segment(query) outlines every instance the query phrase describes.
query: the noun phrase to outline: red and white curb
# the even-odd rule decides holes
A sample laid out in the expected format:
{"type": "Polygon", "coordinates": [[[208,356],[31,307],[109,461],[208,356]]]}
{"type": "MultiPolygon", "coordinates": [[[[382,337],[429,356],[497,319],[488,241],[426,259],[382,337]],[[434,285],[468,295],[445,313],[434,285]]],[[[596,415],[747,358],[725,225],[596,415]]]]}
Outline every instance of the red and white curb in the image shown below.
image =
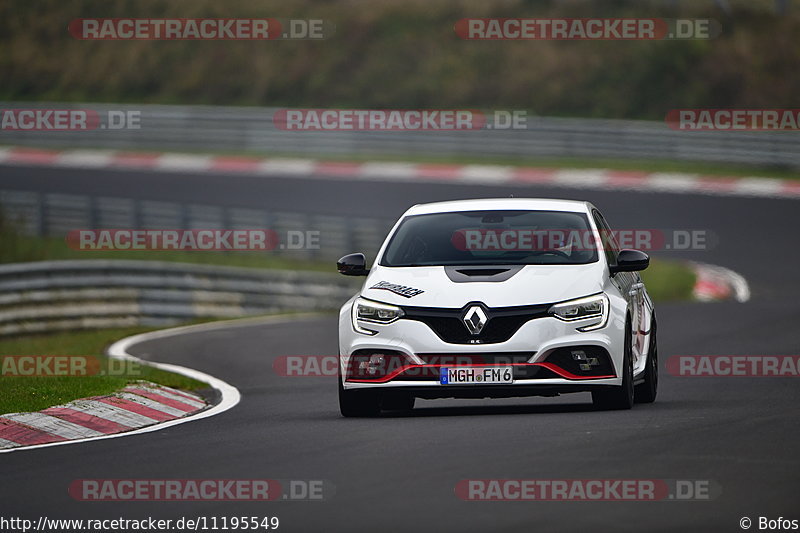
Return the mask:
{"type": "Polygon", "coordinates": [[[735,300],[739,302],[747,302],[750,298],[750,290],[746,279],[741,275],[729,269],[723,267],[701,263],[692,263],[691,265],[696,275],[696,279],[693,291],[694,300],[703,301],[735,300]]]}
{"type": "Polygon", "coordinates": [[[112,395],[84,398],[37,412],[15,413],[0,416],[0,449],[55,443],[121,433],[188,416],[206,408],[207,404],[203,398],[197,395],[148,382],[140,382],[129,386],[112,395]]]}
{"type": "Polygon", "coordinates": [[[618,190],[800,199],[800,180],[785,180],[759,177],[723,177],[684,173],[649,172],[602,169],[560,169],[490,165],[467,165],[388,162],[349,162],[302,159],[268,158],[170,153],[134,153],[115,151],[55,150],[14,147],[0,147],[0,164],[73,168],[96,168],[146,170],[168,172],[221,172],[246,175],[265,176],[320,177],[347,180],[351,179],[490,185],[539,185],[587,189],[603,189],[618,190]]]}
{"type": "MultiPolygon", "coordinates": [[[[41,429],[54,427],[51,418],[59,419],[57,433],[47,433],[53,439],[45,442],[21,445],[9,436],[0,436],[0,454],[105,439],[124,437],[161,430],[177,425],[221,414],[237,405],[242,398],[238,389],[222,380],[197,370],[176,365],[146,361],[131,355],[128,351],[131,346],[151,340],[190,333],[301,319],[309,314],[297,314],[290,317],[282,316],[246,318],[179,327],[144,333],[121,339],[110,346],[106,352],[109,357],[133,361],[140,365],[145,365],[186,376],[208,384],[219,395],[219,402],[209,406],[203,401],[205,407],[189,412],[183,411],[182,406],[197,405],[198,399],[193,394],[150,384],[133,384],[111,399],[90,398],[78,400],[42,411],[45,416],[37,423],[41,429]],[[102,428],[116,427],[122,431],[114,433],[103,433],[102,428]],[[71,418],[66,419],[60,409],[70,409],[71,418]],[[105,420],[101,422],[89,417],[105,420]]],[[[8,421],[19,426],[27,425],[28,415],[40,413],[23,413],[8,421]]]]}

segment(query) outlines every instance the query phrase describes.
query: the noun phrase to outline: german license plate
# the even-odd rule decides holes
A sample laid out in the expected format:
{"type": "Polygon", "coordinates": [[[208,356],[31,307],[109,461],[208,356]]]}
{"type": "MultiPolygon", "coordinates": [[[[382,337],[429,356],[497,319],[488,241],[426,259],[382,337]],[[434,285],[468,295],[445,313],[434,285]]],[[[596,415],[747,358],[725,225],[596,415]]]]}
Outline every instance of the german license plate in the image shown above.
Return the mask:
{"type": "Polygon", "coordinates": [[[514,383],[512,367],[508,366],[506,367],[444,367],[440,369],[440,384],[445,385],[480,384],[507,384],[514,383]]]}

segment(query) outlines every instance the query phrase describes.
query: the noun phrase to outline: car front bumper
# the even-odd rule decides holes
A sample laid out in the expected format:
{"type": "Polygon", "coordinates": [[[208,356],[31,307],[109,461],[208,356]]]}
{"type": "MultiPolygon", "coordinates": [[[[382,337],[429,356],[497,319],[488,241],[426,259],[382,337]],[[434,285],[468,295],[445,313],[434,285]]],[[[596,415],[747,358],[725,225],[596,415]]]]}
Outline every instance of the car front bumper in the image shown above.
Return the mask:
{"type": "Polygon", "coordinates": [[[621,369],[623,354],[625,312],[612,303],[608,323],[601,329],[588,332],[576,331],[585,322],[566,322],[550,316],[532,319],[525,323],[505,342],[486,344],[451,344],[444,342],[427,324],[414,320],[400,319],[390,324],[381,325],[369,324],[370,328],[379,332],[373,336],[364,335],[353,331],[350,314],[352,301],[343,306],[339,319],[340,365],[343,386],[347,389],[370,388],[401,388],[420,397],[490,397],[544,395],[590,390],[600,387],[621,385],[621,369]],[[513,366],[514,383],[442,385],[436,376],[442,367],[452,368],[462,366],[484,367],[495,366],[513,366]],[[406,363],[396,365],[375,377],[353,376],[350,370],[352,355],[371,351],[403,354],[406,363]],[[553,364],[554,356],[576,347],[587,347],[588,352],[594,347],[606,354],[608,362],[604,372],[581,372],[569,364],[553,364]]]}

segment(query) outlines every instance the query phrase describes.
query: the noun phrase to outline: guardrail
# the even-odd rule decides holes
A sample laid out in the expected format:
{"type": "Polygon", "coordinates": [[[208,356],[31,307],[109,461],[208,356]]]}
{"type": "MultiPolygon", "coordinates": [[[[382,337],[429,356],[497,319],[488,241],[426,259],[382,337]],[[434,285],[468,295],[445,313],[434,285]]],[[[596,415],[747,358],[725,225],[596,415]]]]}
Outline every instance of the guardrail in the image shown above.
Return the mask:
{"type": "Polygon", "coordinates": [[[0,335],[24,334],[64,330],[87,329],[143,325],[154,326],[169,325],[199,318],[227,318],[287,311],[319,311],[336,309],[356,292],[357,282],[336,274],[239,268],[146,261],[83,260],[79,261],[51,261],[0,265],[0,335]]]}
{"type": "Polygon", "coordinates": [[[101,129],[77,132],[31,131],[0,131],[0,144],[38,146],[58,146],[83,148],[240,151],[313,155],[393,155],[401,158],[409,154],[446,156],[533,157],[542,156],[561,157],[667,159],[800,167],[800,135],[782,132],[690,132],[670,130],[664,122],[620,120],[528,117],[527,130],[484,129],[475,131],[451,132],[421,131],[417,132],[285,131],[275,127],[272,121],[276,108],[249,107],[177,106],[0,102],[2,109],[93,109],[103,116],[108,110],[140,112],[140,129],[101,129]]]}
{"type": "MultiPolygon", "coordinates": [[[[0,209],[4,217],[17,225],[22,232],[31,235],[64,238],[70,230],[88,229],[271,229],[284,236],[288,231],[319,232],[319,246],[294,249],[287,247],[264,252],[298,259],[331,260],[354,250],[375,255],[394,221],[389,219],[335,216],[310,213],[277,212],[255,209],[93,196],[6,190],[0,190],[0,209]]],[[[91,252],[86,251],[87,258],[91,258],[91,252]]]]}

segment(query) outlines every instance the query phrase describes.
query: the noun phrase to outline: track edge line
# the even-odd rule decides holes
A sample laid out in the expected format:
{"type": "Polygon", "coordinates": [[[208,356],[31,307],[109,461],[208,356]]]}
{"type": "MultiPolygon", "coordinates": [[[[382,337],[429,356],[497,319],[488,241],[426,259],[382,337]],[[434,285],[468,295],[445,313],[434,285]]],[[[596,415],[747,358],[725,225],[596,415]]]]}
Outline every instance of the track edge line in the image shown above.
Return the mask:
{"type": "Polygon", "coordinates": [[[87,438],[27,446],[22,446],[0,450],[0,454],[8,453],[122,437],[158,431],[173,426],[217,415],[231,409],[241,401],[241,394],[237,388],[220,379],[200,371],[178,365],[143,360],[128,353],[130,347],[141,342],[178,335],[194,331],[208,331],[230,327],[248,326],[257,323],[270,323],[299,318],[316,316],[315,312],[298,314],[225,320],[171,328],[142,333],[126,337],[115,342],[107,348],[106,355],[113,358],[130,361],[186,376],[206,383],[220,393],[221,400],[215,405],[184,417],[129,431],[87,438]]]}

